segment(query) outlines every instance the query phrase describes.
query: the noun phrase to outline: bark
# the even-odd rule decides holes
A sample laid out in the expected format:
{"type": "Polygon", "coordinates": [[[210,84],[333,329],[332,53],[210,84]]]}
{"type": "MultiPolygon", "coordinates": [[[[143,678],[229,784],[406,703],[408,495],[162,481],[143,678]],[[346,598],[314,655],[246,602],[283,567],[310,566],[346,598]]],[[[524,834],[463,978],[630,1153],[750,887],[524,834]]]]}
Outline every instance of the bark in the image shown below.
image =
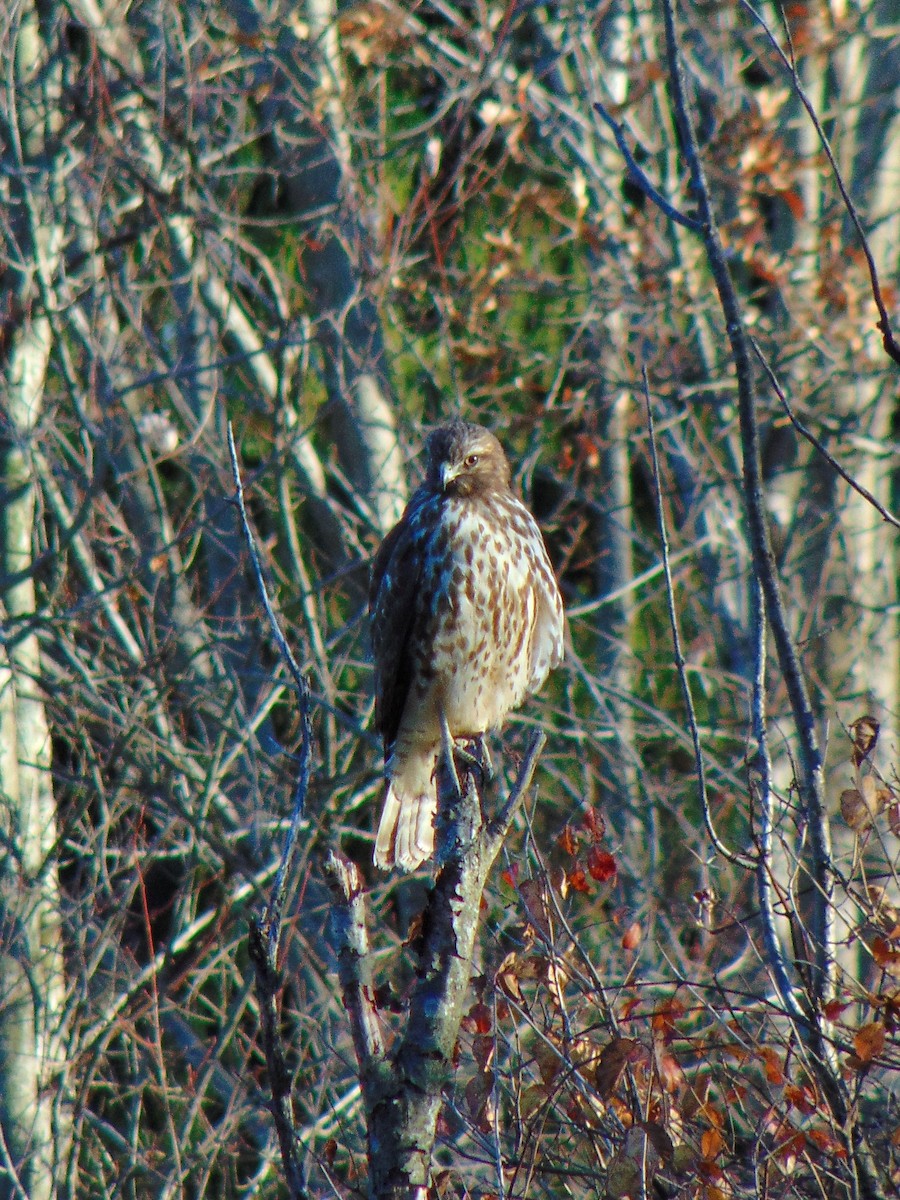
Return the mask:
{"type": "Polygon", "coordinates": [[[52,1195],[57,1167],[68,1149],[63,1032],[65,997],[57,856],[58,830],[51,772],[52,749],[43,693],[41,655],[34,625],[38,604],[32,570],[36,512],[35,472],[31,454],[43,414],[43,395],[51,347],[51,324],[41,306],[58,261],[62,233],[49,202],[58,186],[52,146],[57,124],[54,63],[47,50],[37,10],[19,9],[12,33],[12,54],[17,90],[16,129],[7,124],[0,137],[7,147],[4,166],[10,180],[17,267],[10,280],[23,321],[13,335],[4,366],[3,429],[0,453],[2,532],[0,536],[0,839],[0,984],[4,1007],[0,1021],[0,1125],[7,1152],[0,1167],[0,1197],[27,1195],[38,1200],[52,1195]]]}

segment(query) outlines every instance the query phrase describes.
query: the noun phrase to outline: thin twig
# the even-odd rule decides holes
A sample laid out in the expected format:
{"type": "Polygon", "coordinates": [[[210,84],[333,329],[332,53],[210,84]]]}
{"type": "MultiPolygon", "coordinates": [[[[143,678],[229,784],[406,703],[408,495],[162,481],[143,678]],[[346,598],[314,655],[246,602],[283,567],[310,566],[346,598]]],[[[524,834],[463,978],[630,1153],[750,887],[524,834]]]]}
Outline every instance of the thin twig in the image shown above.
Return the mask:
{"type": "Polygon", "coordinates": [[[247,516],[243,489],[231,423],[228,423],[228,442],[233,476],[236,488],[236,498],[260,596],[278,649],[293,678],[297,695],[301,722],[301,743],[298,759],[298,777],[294,792],[291,819],[285,839],[280,862],[263,920],[263,929],[271,950],[277,952],[277,947],[286,882],[296,847],[311,775],[312,737],[310,714],[310,697],[308,684],[281,629],[266,587],[262,566],[247,516]]]}
{"type": "Polygon", "coordinates": [[[729,849],[719,838],[715,828],[710,807],[704,762],[697,721],[681,643],[669,557],[669,548],[662,495],[653,414],[646,368],[642,366],[642,378],[647,414],[648,429],[658,528],[661,546],[662,566],[665,583],[668,612],[673,642],[673,653],[687,714],[693,746],[700,805],[708,835],[716,851],[731,863],[750,870],[756,865],[753,859],[729,849]]]}
{"type": "Polygon", "coordinates": [[[514,784],[507,798],[489,827],[489,836],[497,841],[497,852],[499,852],[499,844],[504,840],[510,824],[516,812],[531,784],[540,756],[547,741],[547,735],[539,728],[533,733],[514,784]]]}
{"type": "Polygon", "coordinates": [[[282,982],[262,921],[250,925],[248,949],[255,972],[262,1038],[271,1095],[271,1108],[285,1173],[285,1180],[291,1200],[307,1200],[308,1194],[299,1152],[300,1146],[293,1120],[291,1097],[291,1073],[288,1067],[279,1028],[280,1020],[277,1001],[282,982]]]}
{"type": "Polygon", "coordinates": [[[879,313],[879,319],[875,326],[881,331],[884,350],[895,363],[900,364],[900,346],[891,328],[890,318],[881,290],[876,264],[857,210],[845,184],[828,139],[813,106],[800,81],[788,24],[782,9],[782,16],[791,56],[785,53],[765,19],[748,0],[740,0],[742,6],[761,27],[779,59],[790,75],[794,90],[806,111],[824,150],[847,212],[857,232],[862,250],[866,259],[872,295],[879,313]]]}
{"type": "Polygon", "coordinates": [[[767,376],[789,419],[799,434],[809,442],[838,474],[881,515],[886,522],[900,529],[900,521],[876,499],[876,497],[850,475],[830,453],[817,437],[804,425],[794,413],[772,368],[764,356],[756,340],[751,337],[750,342],[767,376]]]}
{"type": "Polygon", "coordinates": [[[600,102],[595,102],[594,108],[611,129],[619,149],[627,165],[629,177],[634,184],[657,205],[662,212],[677,224],[694,231],[701,231],[702,223],[695,218],[687,216],[674,207],[652,183],[635,159],[626,139],[623,128],[600,102]]]}

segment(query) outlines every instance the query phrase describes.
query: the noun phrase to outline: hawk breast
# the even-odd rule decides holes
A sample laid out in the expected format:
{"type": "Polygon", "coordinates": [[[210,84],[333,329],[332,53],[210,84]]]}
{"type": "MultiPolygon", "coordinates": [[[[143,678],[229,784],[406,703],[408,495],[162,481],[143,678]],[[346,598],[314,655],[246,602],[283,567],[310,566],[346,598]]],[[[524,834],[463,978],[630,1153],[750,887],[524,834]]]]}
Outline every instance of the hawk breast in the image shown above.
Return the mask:
{"type": "Polygon", "coordinates": [[[562,655],[562,604],[539,530],[526,508],[509,493],[481,498],[445,501],[432,545],[424,592],[430,598],[432,630],[420,656],[422,665],[433,672],[436,702],[442,707],[454,736],[481,733],[494,726],[530,692],[538,689],[562,655]]]}

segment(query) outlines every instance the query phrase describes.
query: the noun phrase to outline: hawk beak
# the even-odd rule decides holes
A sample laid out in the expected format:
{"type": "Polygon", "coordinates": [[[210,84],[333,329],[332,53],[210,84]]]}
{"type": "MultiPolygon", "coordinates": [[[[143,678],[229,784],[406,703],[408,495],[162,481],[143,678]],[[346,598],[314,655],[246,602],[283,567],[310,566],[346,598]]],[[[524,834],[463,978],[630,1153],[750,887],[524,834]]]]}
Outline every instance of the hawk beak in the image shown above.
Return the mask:
{"type": "Polygon", "coordinates": [[[445,492],[450,482],[457,477],[460,472],[460,468],[450,463],[443,463],[440,469],[441,488],[445,492]]]}

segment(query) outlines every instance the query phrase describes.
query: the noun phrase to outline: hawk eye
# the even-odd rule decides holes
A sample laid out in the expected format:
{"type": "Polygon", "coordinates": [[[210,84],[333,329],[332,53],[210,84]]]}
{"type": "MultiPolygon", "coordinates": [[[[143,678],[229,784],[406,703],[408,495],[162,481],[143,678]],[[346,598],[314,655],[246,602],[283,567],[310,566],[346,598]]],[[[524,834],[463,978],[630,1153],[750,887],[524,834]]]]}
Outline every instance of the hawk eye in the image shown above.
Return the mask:
{"type": "Polygon", "coordinates": [[[467,456],[465,460],[464,465],[468,468],[472,468],[477,464],[479,460],[479,456],[473,453],[467,456]]]}

